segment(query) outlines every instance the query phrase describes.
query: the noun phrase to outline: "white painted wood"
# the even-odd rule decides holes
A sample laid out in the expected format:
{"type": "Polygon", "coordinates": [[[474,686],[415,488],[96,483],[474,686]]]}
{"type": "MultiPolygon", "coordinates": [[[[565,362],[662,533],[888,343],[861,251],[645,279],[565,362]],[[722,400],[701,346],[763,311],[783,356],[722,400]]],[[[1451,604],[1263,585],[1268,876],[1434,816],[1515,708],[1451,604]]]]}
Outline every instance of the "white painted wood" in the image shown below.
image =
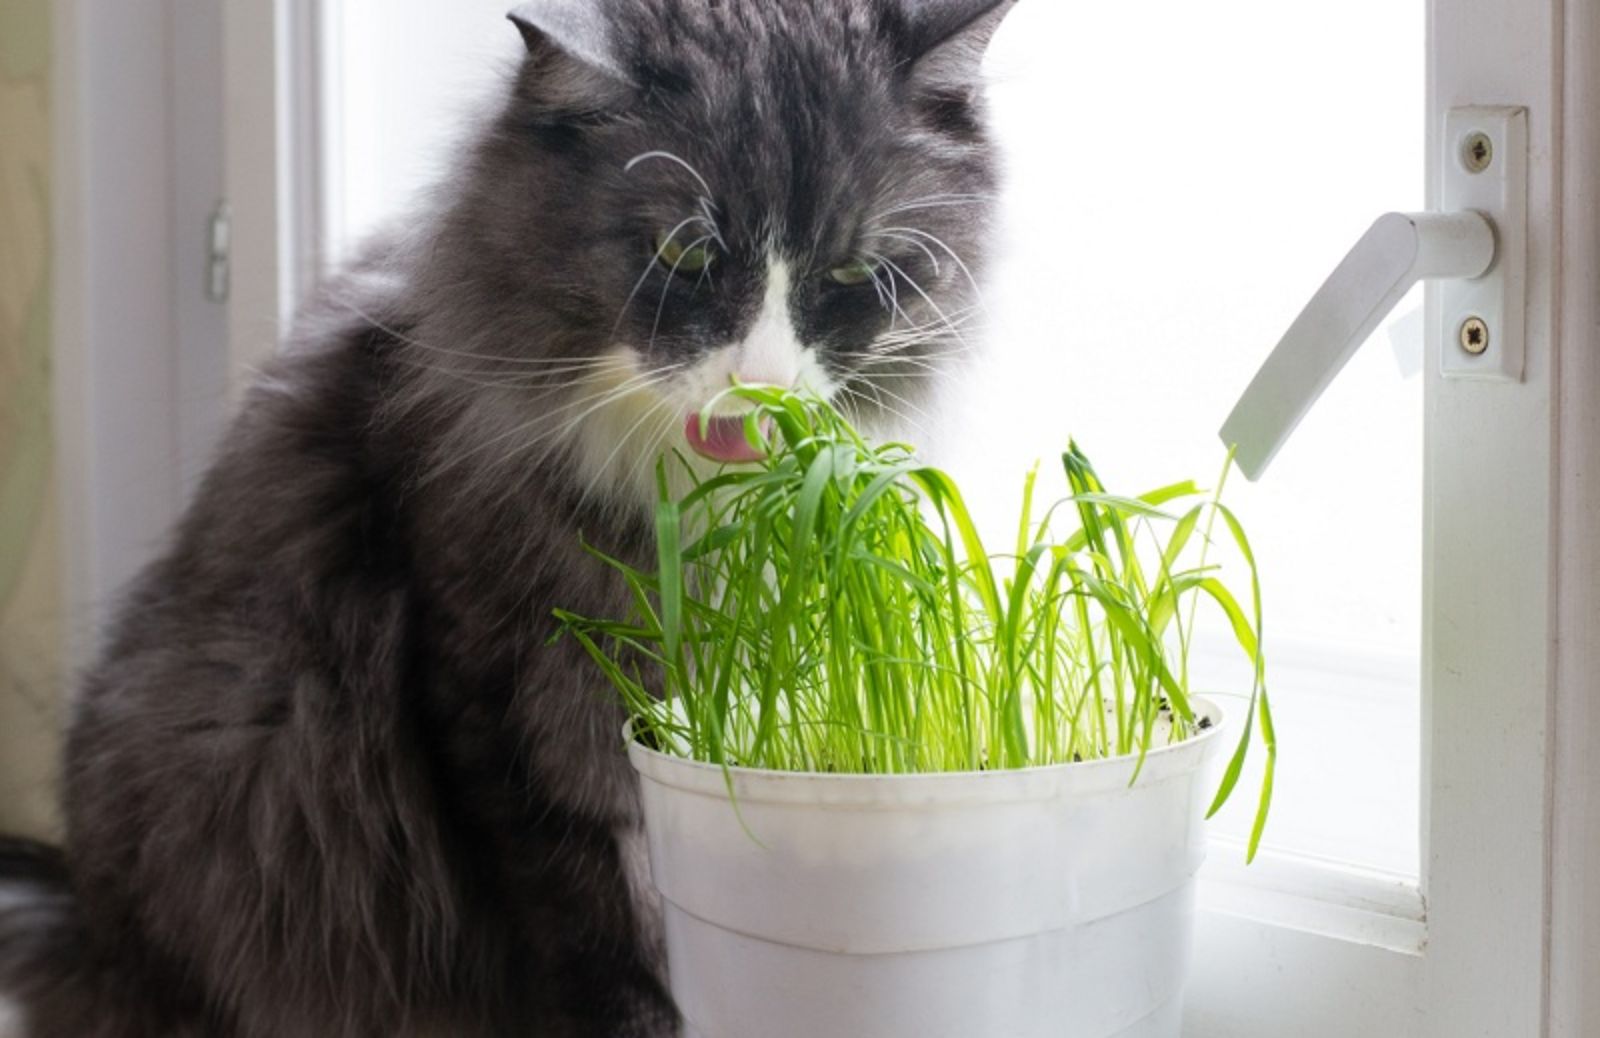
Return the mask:
{"type": "MultiPolygon", "coordinates": [[[[1528,109],[1529,163],[1527,304],[1525,378],[1521,383],[1447,380],[1432,363],[1426,379],[1424,601],[1424,880],[1429,936],[1422,989],[1427,1035],[1445,1038],[1536,1036],[1543,1033],[1546,946],[1548,714],[1552,703],[1555,571],[1552,513],[1558,491],[1554,476],[1557,279],[1560,261],[1559,164],[1561,0],[1433,0],[1430,16],[1430,207],[1439,204],[1445,111],[1469,104],[1519,105],[1528,109]]],[[[1437,309],[1430,308],[1427,339],[1437,349],[1452,347],[1456,329],[1441,327],[1437,309]]]]}
{"type": "Polygon", "coordinates": [[[171,172],[170,251],[172,304],[175,332],[174,401],[180,482],[185,500],[200,480],[230,413],[228,402],[227,306],[207,298],[207,241],[212,210],[225,193],[222,146],[223,122],[222,8],[205,0],[168,0],[170,35],[171,172]]]}
{"type": "MultiPolygon", "coordinates": [[[[1600,1033],[1594,980],[1600,928],[1587,888],[1600,861],[1600,840],[1588,794],[1600,728],[1588,699],[1594,688],[1597,545],[1594,487],[1570,483],[1600,460],[1596,409],[1594,183],[1562,160],[1595,162],[1594,128],[1563,130],[1562,115],[1593,111],[1595,31],[1592,11],[1566,24],[1561,0],[1434,0],[1430,10],[1430,207],[1440,205],[1445,111],[1474,103],[1526,106],[1530,149],[1525,380],[1521,383],[1448,380],[1437,362],[1427,367],[1424,611],[1424,888],[1426,943],[1417,955],[1384,948],[1337,924],[1333,911],[1272,918],[1270,891],[1211,900],[1203,918],[1189,1033],[1203,1035],[1370,1034],[1501,1038],[1600,1033]],[[1566,706],[1561,738],[1566,766],[1551,772],[1551,708],[1566,706]],[[1584,41],[1584,87],[1564,86],[1562,60],[1584,41]],[[1572,863],[1550,856],[1551,817],[1565,824],[1572,863]],[[1584,245],[1573,247],[1573,213],[1584,245]]],[[[1454,349],[1455,333],[1434,301],[1427,324],[1431,350],[1454,349]]]]}
{"type": "Polygon", "coordinates": [[[1561,309],[1557,463],[1559,506],[1555,513],[1557,566],[1553,793],[1550,920],[1549,1034],[1554,1038],[1587,1038],[1600,1033],[1600,866],[1600,604],[1600,429],[1600,122],[1593,114],[1600,110],[1600,4],[1573,3],[1565,8],[1566,32],[1561,148],[1563,160],[1561,309]]]}
{"type": "Polygon", "coordinates": [[[312,291],[327,267],[326,222],[332,206],[327,196],[324,147],[333,128],[325,125],[332,117],[326,99],[326,29],[334,22],[329,0],[277,0],[282,41],[277,71],[280,82],[280,101],[288,119],[279,136],[287,153],[282,161],[288,172],[279,188],[288,225],[283,229],[289,261],[287,306],[289,315],[312,291]]]}
{"type": "Polygon", "coordinates": [[[295,309],[320,276],[323,211],[320,159],[319,27],[324,20],[313,0],[227,0],[223,7],[223,50],[226,72],[224,97],[226,193],[233,213],[233,289],[228,326],[231,389],[237,396],[254,370],[271,357],[290,326],[295,309]]]}
{"type": "MultiPolygon", "coordinates": [[[[347,234],[347,201],[346,150],[343,145],[349,130],[346,119],[347,53],[345,32],[348,14],[344,0],[322,0],[316,6],[316,22],[312,28],[316,59],[313,96],[307,99],[317,116],[315,141],[302,137],[311,151],[308,157],[318,188],[316,223],[317,258],[323,269],[333,269],[348,258],[350,243],[347,234]]],[[[385,11],[393,10],[393,3],[386,5],[385,11]]]]}
{"type": "Polygon", "coordinates": [[[281,115],[286,103],[279,76],[284,40],[277,0],[227,0],[224,4],[223,47],[226,81],[224,96],[226,193],[232,212],[232,281],[228,323],[229,382],[236,397],[251,372],[272,355],[293,309],[292,264],[282,186],[287,170],[286,144],[281,115]]]}
{"type": "Polygon", "coordinates": [[[1205,911],[1333,939],[1350,944],[1382,948],[1419,957],[1426,947],[1425,907],[1419,890],[1411,878],[1298,855],[1263,851],[1247,866],[1242,842],[1214,837],[1202,877],[1199,905],[1205,911]]]}
{"type": "Polygon", "coordinates": [[[1202,910],[1197,923],[1196,951],[1185,999],[1183,1038],[1419,1038],[1424,1032],[1423,1012],[1416,995],[1421,987],[1422,957],[1230,914],[1202,910]]]}

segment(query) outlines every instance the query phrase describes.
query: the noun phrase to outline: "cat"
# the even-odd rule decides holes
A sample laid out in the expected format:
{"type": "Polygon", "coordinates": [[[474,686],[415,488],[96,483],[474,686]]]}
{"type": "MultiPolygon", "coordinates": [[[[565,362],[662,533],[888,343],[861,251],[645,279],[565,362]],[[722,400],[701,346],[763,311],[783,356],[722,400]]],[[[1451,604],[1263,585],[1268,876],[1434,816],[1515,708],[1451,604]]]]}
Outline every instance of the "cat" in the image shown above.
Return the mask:
{"type": "Polygon", "coordinates": [[[583,540],[641,564],[650,558],[654,460],[663,450],[698,451],[708,465],[749,460],[726,408],[703,428],[692,417],[735,378],[803,388],[838,400],[868,423],[914,414],[932,379],[968,349],[1000,170],[985,116],[979,61],[1012,0],[538,0],[511,13],[527,49],[502,103],[423,216],[327,282],[251,390],[165,553],[136,581],[72,707],[63,766],[65,849],[0,843],[0,985],[35,1038],[538,1035],[661,1038],[678,1033],[617,701],[575,642],[553,638],[552,608],[615,616],[627,601],[615,574],[580,550],[583,540]]]}

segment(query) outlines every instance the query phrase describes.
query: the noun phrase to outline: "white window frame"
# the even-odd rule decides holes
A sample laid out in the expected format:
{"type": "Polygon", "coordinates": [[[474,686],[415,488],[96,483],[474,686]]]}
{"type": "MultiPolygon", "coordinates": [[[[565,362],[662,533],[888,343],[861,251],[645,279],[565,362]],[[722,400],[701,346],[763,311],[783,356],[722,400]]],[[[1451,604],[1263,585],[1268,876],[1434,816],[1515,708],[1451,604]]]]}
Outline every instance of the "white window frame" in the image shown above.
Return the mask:
{"type": "Polygon", "coordinates": [[[289,329],[296,309],[321,274],[321,244],[327,220],[322,164],[326,129],[319,100],[323,58],[335,20],[326,14],[338,4],[313,0],[234,0],[223,7],[223,44],[227,127],[246,129],[225,134],[225,180],[233,216],[232,263],[235,284],[229,319],[229,350],[236,388],[272,354],[289,329]]]}
{"type": "Polygon", "coordinates": [[[1600,375],[1600,184],[1600,7],[1592,3],[1567,4],[1560,100],[1567,117],[1557,138],[1562,159],[1560,191],[1562,242],[1558,268],[1560,350],[1556,394],[1557,499],[1551,511],[1554,521],[1553,565],[1558,576],[1554,593],[1554,689],[1548,713],[1550,727],[1548,890],[1545,898],[1548,939],[1546,1033],[1553,1038],[1579,1038],[1600,1033],[1600,902],[1594,879],[1600,872],[1600,800],[1588,792],[1600,787],[1600,638],[1600,535],[1595,518],[1600,512],[1600,375]]]}
{"type": "MultiPolygon", "coordinates": [[[[1527,372],[1520,385],[1444,381],[1433,363],[1427,375],[1421,886],[1313,861],[1271,856],[1245,871],[1235,847],[1217,846],[1206,874],[1186,1034],[1193,1038],[1276,1036],[1578,1037],[1600,1033],[1600,898],[1589,891],[1600,870],[1600,798],[1587,795],[1600,776],[1600,577],[1600,290],[1600,5],[1559,0],[1432,0],[1429,13],[1428,150],[1436,156],[1444,111],[1456,105],[1522,105],[1529,112],[1530,162],[1527,372]]],[[[141,430],[165,428],[106,408],[112,389],[141,384],[153,406],[172,399],[148,366],[163,356],[153,331],[130,353],[124,333],[129,315],[158,330],[161,318],[136,314],[136,293],[172,293],[172,265],[161,285],[120,281],[138,237],[176,254],[171,224],[115,213],[105,171],[125,160],[100,153],[96,133],[117,118],[148,119],[149,75],[122,82],[111,72],[149,58],[152,35],[134,23],[177,0],[91,5],[85,0],[58,0],[58,383],[74,611],[108,596],[132,527],[146,536],[180,495],[168,486],[130,497],[106,478],[136,450],[176,453],[177,432],[141,440],[141,430]]],[[[237,377],[269,352],[303,286],[325,201],[316,194],[315,153],[325,129],[313,125],[317,30],[333,0],[228,0],[223,9],[226,184],[234,215],[234,285],[226,346],[237,377]]],[[[133,170],[151,200],[165,157],[133,170]]]]}
{"type": "MultiPolygon", "coordinates": [[[[1600,745],[1594,633],[1600,616],[1600,528],[1593,519],[1600,496],[1592,469],[1600,454],[1600,308],[1595,299],[1600,260],[1600,227],[1591,226],[1600,200],[1600,13],[1591,5],[1549,0],[1433,0],[1429,12],[1429,198],[1437,202],[1441,130],[1447,109],[1472,104],[1515,104],[1529,109],[1530,149],[1527,371],[1520,385],[1444,380],[1434,359],[1426,375],[1424,550],[1422,878],[1416,901],[1384,879],[1306,862],[1272,863],[1259,874],[1222,869],[1207,886],[1187,1033],[1200,1038],[1251,1035],[1575,1036],[1600,1034],[1600,992],[1591,980],[1600,958],[1600,903],[1587,890],[1600,859],[1600,824],[1588,787],[1600,773],[1589,761],[1600,745]]],[[[1436,352],[1447,334],[1430,311],[1427,340],[1436,352]]]]}

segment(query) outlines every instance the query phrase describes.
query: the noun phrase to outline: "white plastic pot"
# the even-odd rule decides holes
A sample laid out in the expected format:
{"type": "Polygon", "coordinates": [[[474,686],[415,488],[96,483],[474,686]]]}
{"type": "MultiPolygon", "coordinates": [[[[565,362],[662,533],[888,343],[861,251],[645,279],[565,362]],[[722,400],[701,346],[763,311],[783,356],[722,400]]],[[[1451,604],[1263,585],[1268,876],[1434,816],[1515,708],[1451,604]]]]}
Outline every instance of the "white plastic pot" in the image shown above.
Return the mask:
{"type": "Polygon", "coordinates": [[[1212,792],[1208,767],[1221,749],[1221,713],[1210,701],[1196,701],[1213,726],[1197,738],[1150,752],[1135,785],[1131,758],[1014,771],[906,776],[823,775],[731,769],[737,815],[721,768],[658,754],[630,740],[630,759],[640,773],[653,879],[663,898],[672,992],[695,1038],[1177,1038],[1191,942],[1194,875],[1205,854],[1202,815],[1212,792]]]}

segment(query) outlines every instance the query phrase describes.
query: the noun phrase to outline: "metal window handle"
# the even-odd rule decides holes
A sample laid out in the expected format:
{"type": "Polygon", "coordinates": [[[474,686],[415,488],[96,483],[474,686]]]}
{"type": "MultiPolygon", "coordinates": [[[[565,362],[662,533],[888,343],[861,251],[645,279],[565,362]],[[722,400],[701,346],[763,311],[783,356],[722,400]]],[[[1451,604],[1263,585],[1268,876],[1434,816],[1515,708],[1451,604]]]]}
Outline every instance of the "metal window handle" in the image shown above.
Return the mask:
{"type": "Polygon", "coordinates": [[[1256,481],[1338,373],[1406,293],[1421,280],[1449,279],[1431,302],[1436,333],[1449,340],[1440,356],[1443,376],[1520,381],[1522,365],[1523,274],[1525,250],[1526,132],[1523,110],[1505,108],[1452,109],[1446,120],[1441,201],[1448,212],[1389,213],[1377,219],[1325,281],[1267,358],[1219,432],[1245,476],[1256,481]]]}

